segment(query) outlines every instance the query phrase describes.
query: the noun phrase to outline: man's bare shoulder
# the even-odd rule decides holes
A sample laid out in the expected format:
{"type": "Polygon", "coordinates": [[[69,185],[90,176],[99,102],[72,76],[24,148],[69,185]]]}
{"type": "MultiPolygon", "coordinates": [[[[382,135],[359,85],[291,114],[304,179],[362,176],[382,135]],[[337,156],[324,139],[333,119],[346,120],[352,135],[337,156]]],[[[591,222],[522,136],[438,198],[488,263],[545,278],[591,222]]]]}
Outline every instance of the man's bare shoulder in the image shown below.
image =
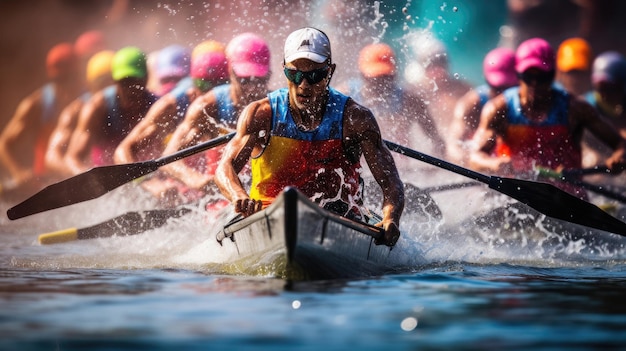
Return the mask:
{"type": "Polygon", "coordinates": [[[270,101],[268,97],[265,97],[265,98],[251,102],[250,105],[257,109],[259,113],[263,113],[270,112],[271,114],[271,106],[270,101]]]}
{"type": "Polygon", "coordinates": [[[580,113],[596,115],[596,110],[587,100],[582,97],[571,94],[569,94],[569,110],[578,113],[580,113]]]}
{"type": "Polygon", "coordinates": [[[80,111],[86,103],[83,99],[79,98],[78,98],[74,100],[64,108],[63,109],[60,114],[60,118],[64,118],[62,117],[68,115],[73,116],[77,116],[80,111]]]}
{"type": "Polygon", "coordinates": [[[485,105],[484,109],[491,109],[495,111],[502,112],[506,111],[507,107],[507,100],[503,93],[498,95],[488,100],[485,105]]]}
{"type": "Polygon", "coordinates": [[[209,91],[199,96],[191,102],[187,110],[185,117],[186,120],[194,120],[200,118],[204,118],[205,114],[214,115],[217,113],[217,98],[212,91],[209,91]]]}
{"type": "Polygon", "coordinates": [[[217,97],[213,90],[210,90],[199,96],[192,102],[191,106],[194,106],[200,108],[206,108],[210,106],[214,106],[217,105],[217,97]]]}
{"type": "Polygon", "coordinates": [[[16,111],[15,115],[21,118],[29,118],[28,115],[38,115],[39,111],[43,110],[43,86],[33,91],[28,95],[22,98],[19,102],[16,111]]]}
{"type": "Polygon", "coordinates": [[[471,108],[480,104],[481,99],[480,95],[476,89],[472,89],[463,95],[462,95],[457,102],[457,105],[465,106],[466,107],[471,108]]]}
{"type": "Polygon", "coordinates": [[[262,130],[267,130],[270,125],[272,114],[271,104],[268,97],[262,99],[254,101],[247,105],[242,113],[241,118],[242,122],[246,124],[248,130],[254,132],[262,130]]]}
{"type": "Polygon", "coordinates": [[[344,112],[344,116],[348,117],[349,119],[372,118],[374,117],[370,109],[367,107],[357,102],[353,98],[349,98],[346,103],[344,112]]]}
{"type": "Polygon", "coordinates": [[[167,94],[157,99],[152,105],[151,109],[153,109],[157,110],[162,109],[175,108],[177,104],[177,100],[175,95],[170,93],[167,94]]]}
{"type": "Polygon", "coordinates": [[[348,99],[344,112],[344,135],[360,134],[371,131],[380,132],[375,117],[370,109],[360,104],[352,99],[348,99]]]}
{"type": "Polygon", "coordinates": [[[106,99],[105,92],[105,90],[100,90],[92,95],[85,103],[85,105],[104,104],[106,99]]]}
{"type": "Polygon", "coordinates": [[[101,118],[106,118],[107,110],[107,99],[103,90],[97,92],[88,100],[84,104],[81,109],[80,114],[80,120],[91,120],[101,118]]]}

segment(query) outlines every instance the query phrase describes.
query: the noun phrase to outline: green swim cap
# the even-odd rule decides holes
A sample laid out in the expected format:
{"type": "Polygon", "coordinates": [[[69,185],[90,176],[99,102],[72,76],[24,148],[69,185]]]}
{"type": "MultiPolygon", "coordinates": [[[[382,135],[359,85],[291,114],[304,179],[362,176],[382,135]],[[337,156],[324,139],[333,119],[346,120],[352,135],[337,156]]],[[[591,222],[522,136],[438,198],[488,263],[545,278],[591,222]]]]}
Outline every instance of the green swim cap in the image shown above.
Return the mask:
{"type": "Polygon", "coordinates": [[[116,52],[113,58],[111,68],[112,77],[116,81],[129,77],[140,78],[147,78],[147,70],[146,57],[145,53],[138,48],[134,47],[125,47],[116,52]]]}

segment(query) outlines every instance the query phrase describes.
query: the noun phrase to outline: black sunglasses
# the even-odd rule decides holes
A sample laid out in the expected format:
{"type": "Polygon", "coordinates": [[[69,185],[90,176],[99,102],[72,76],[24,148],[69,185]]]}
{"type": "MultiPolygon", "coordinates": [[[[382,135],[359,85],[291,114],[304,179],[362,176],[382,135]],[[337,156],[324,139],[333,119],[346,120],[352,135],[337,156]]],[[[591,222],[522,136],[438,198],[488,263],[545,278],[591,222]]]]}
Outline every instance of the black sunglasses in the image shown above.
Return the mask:
{"type": "Polygon", "coordinates": [[[328,65],[321,68],[309,71],[304,72],[299,70],[284,68],[284,73],[288,80],[296,84],[296,85],[300,85],[303,80],[306,79],[308,83],[312,85],[320,82],[326,78],[330,70],[328,65]]]}
{"type": "Polygon", "coordinates": [[[526,71],[518,75],[519,79],[521,79],[524,83],[528,84],[532,84],[534,81],[538,84],[545,84],[549,83],[553,81],[555,75],[554,71],[544,72],[536,72],[526,71]]]}
{"type": "Polygon", "coordinates": [[[240,85],[265,84],[269,79],[269,76],[261,77],[253,76],[249,76],[251,77],[236,77],[236,78],[240,85]]]}

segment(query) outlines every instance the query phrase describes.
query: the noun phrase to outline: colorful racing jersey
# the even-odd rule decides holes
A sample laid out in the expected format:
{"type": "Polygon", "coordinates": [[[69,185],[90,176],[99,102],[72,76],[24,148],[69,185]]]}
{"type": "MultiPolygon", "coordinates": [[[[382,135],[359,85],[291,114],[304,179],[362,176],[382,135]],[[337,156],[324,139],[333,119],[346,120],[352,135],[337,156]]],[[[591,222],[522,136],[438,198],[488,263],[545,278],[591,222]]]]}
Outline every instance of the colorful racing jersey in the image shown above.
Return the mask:
{"type": "Polygon", "coordinates": [[[520,171],[530,171],[536,166],[546,167],[552,169],[563,167],[567,169],[581,168],[581,147],[574,139],[570,131],[568,112],[569,107],[570,95],[562,89],[552,89],[553,104],[546,118],[538,122],[531,121],[523,114],[521,106],[518,87],[512,87],[503,93],[507,103],[507,110],[506,117],[508,125],[505,134],[505,143],[509,150],[514,169],[520,171]]]}
{"type": "MultiPolygon", "coordinates": [[[[116,148],[130,132],[138,122],[138,119],[129,118],[132,116],[124,116],[120,106],[117,94],[117,85],[112,85],[103,90],[107,110],[106,117],[100,127],[103,132],[102,137],[99,142],[92,147],[91,156],[94,166],[110,165],[114,163],[113,156],[116,148]]],[[[150,101],[147,101],[144,116],[146,111],[157,99],[156,95],[149,94],[150,101]]]]}
{"type": "Polygon", "coordinates": [[[344,150],[343,139],[343,114],[348,97],[329,87],[329,96],[324,116],[319,126],[313,130],[304,131],[298,128],[289,109],[288,89],[283,88],[268,94],[272,112],[271,129],[269,139],[262,153],[251,160],[252,179],[250,197],[254,199],[263,201],[264,206],[269,205],[278,194],[287,186],[295,186],[306,195],[323,206],[327,203],[340,200],[346,203],[357,205],[360,201],[360,182],[359,171],[361,167],[358,159],[352,161],[344,150]]]}

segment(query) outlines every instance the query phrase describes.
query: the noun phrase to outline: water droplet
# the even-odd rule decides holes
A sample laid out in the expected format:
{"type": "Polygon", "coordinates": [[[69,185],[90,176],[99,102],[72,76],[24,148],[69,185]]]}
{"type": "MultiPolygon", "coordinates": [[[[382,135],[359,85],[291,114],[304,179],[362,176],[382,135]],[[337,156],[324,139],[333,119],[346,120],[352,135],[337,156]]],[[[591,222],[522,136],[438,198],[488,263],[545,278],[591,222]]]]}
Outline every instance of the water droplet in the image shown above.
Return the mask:
{"type": "Polygon", "coordinates": [[[418,325],[418,321],[416,318],[412,317],[406,317],[401,323],[401,329],[405,331],[410,331],[414,330],[417,326],[418,325]]]}

